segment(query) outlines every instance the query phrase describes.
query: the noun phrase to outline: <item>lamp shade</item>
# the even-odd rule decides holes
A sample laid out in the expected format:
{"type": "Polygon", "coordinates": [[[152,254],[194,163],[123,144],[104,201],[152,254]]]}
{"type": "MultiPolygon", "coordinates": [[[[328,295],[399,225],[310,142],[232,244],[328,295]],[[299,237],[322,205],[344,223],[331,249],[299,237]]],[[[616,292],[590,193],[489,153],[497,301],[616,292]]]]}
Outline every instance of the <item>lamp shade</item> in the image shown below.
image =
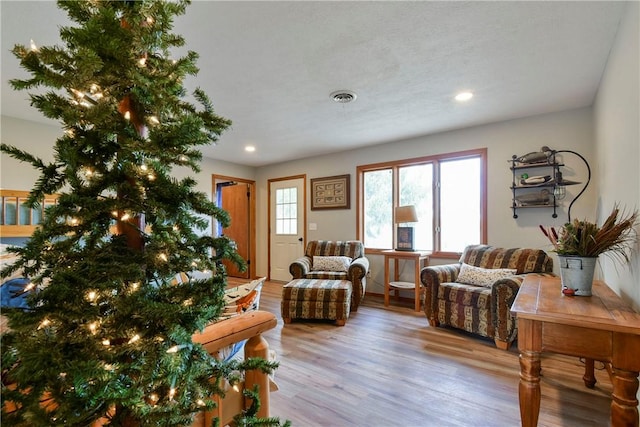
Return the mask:
{"type": "Polygon", "coordinates": [[[415,206],[411,205],[406,206],[400,206],[395,208],[395,223],[398,224],[403,223],[418,222],[417,212],[416,214],[415,206]]]}

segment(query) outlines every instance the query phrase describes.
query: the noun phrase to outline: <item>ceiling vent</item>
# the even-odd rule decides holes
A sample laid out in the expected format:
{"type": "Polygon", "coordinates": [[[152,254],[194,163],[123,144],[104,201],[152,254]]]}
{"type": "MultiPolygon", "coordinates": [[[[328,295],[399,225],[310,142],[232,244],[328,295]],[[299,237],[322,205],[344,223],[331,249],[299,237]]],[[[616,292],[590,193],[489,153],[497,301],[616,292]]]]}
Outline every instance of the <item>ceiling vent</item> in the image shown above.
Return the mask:
{"type": "Polygon", "coordinates": [[[338,103],[348,103],[356,100],[357,96],[356,93],[348,90],[340,90],[334,92],[330,94],[330,96],[333,100],[334,101],[338,103]]]}

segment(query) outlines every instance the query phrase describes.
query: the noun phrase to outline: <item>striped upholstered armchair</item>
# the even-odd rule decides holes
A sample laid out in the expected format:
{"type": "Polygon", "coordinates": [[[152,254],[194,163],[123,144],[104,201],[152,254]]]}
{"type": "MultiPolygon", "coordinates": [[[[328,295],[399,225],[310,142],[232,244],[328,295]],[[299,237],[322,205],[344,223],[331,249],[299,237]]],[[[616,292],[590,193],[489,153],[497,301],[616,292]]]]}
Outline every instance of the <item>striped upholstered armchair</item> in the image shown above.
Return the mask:
{"type": "Polygon", "coordinates": [[[516,319],[511,315],[510,309],[526,274],[535,273],[553,275],[553,260],[543,250],[516,248],[510,249],[500,248],[484,245],[473,245],[466,247],[458,263],[427,267],[421,270],[421,281],[425,289],[424,311],[431,326],[450,326],[489,338],[493,338],[497,347],[506,350],[517,337],[516,319]]]}
{"type": "Polygon", "coordinates": [[[369,261],[365,256],[363,243],[359,241],[338,241],[316,240],[308,243],[303,257],[297,259],[290,266],[290,272],[294,279],[317,279],[346,280],[352,283],[352,291],[350,309],[353,312],[357,311],[359,304],[365,293],[366,287],[366,280],[369,268],[369,261]],[[334,261],[340,261],[335,257],[346,257],[343,264],[334,261]],[[314,265],[314,256],[316,261],[314,265]]]}

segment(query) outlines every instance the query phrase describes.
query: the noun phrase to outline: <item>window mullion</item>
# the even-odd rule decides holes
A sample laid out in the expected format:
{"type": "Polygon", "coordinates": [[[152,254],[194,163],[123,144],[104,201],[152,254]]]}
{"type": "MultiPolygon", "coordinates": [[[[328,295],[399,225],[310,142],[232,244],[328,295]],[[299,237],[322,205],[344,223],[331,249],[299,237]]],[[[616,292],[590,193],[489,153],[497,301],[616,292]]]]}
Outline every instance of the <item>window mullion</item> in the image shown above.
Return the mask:
{"type": "Polygon", "coordinates": [[[395,165],[392,169],[392,226],[393,234],[392,244],[393,244],[392,248],[397,248],[397,227],[395,221],[395,207],[399,206],[400,194],[399,167],[395,165]]]}
{"type": "Polygon", "coordinates": [[[436,159],[433,163],[433,222],[434,220],[433,231],[434,252],[439,252],[441,249],[441,212],[440,205],[441,187],[440,164],[436,159]]]}

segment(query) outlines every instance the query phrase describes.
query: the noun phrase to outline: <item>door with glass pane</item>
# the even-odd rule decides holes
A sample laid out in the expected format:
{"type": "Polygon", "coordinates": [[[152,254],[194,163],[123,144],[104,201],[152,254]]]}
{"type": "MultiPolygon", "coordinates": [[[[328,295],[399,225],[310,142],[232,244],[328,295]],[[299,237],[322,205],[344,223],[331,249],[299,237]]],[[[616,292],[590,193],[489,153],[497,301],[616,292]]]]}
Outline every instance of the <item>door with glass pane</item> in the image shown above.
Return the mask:
{"type": "Polygon", "coordinates": [[[305,209],[304,176],[290,179],[276,180],[270,180],[269,185],[270,210],[269,214],[270,222],[270,233],[269,258],[270,262],[269,275],[270,280],[288,282],[292,278],[289,272],[289,265],[296,259],[304,254],[305,221],[304,216],[305,209]]]}

